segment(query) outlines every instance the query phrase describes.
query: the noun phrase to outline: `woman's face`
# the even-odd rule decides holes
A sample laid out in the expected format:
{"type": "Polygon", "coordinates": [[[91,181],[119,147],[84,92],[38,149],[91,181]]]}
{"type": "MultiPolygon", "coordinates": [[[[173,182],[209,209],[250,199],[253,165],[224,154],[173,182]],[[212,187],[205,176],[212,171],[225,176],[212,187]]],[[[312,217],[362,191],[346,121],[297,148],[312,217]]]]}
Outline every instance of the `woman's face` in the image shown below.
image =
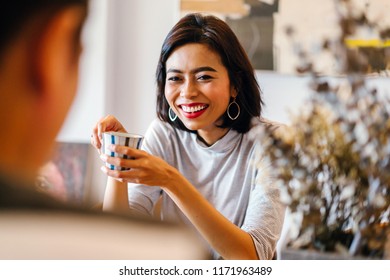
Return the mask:
{"type": "Polygon", "coordinates": [[[227,70],[222,63],[220,56],[205,45],[196,43],[190,43],[177,48],[169,57],[166,62],[166,73],[165,96],[170,106],[187,128],[191,130],[196,130],[206,143],[211,145],[225,134],[228,129],[222,129],[215,126],[221,123],[221,117],[225,112],[229,103],[230,98],[236,96],[236,92],[231,87],[227,70]]]}

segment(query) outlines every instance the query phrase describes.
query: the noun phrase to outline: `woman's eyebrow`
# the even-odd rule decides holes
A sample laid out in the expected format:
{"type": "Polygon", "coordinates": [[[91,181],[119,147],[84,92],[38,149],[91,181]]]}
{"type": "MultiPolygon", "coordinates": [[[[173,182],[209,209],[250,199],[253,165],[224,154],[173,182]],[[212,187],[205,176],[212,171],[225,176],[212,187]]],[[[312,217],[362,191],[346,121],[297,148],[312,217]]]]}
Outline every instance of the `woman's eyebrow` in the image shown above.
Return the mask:
{"type": "MultiPolygon", "coordinates": [[[[201,66],[203,67],[198,67],[190,71],[191,74],[194,74],[199,72],[208,71],[213,72],[217,72],[217,70],[209,66],[201,66]]],[[[171,68],[167,70],[167,73],[183,73],[183,71],[173,68],[171,68]]]]}
{"type": "Polygon", "coordinates": [[[193,74],[200,72],[207,71],[212,72],[216,72],[218,71],[213,68],[209,66],[202,66],[204,67],[199,67],[192,70],[191,71],[192,75],[193,74]]]}

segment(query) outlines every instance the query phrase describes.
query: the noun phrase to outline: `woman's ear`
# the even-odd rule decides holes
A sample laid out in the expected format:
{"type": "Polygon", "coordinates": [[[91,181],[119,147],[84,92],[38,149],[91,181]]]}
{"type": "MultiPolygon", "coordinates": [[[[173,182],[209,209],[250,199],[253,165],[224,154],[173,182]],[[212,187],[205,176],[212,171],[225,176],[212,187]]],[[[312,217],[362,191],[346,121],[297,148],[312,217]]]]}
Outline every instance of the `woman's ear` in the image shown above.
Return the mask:
{"type": "Polygon", "coordinates": [[[238,92],[236,88],[234,87],[232,87],[231,90],[231,94],[230,94],[232,98],[236,98],[238,94],[238,92]]]}

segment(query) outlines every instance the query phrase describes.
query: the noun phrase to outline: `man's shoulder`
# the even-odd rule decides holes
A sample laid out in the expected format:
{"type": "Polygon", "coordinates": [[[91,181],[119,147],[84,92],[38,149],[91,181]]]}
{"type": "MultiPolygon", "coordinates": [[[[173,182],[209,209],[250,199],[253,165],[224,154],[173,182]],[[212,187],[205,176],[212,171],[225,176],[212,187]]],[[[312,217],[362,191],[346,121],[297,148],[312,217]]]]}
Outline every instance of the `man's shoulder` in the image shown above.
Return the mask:
{"type": "Polygon", "coordinates": [[[52,197],[45,193],[37,191],[34,185],[32,183],[31,185],[15,181],[2,177],[0,180],[0,208],[2,209],[6,208],[7,209],[67,209],[71,206],[66,205],[60,201],[58,201],[52,197]]]}
{"type": "Polygon", "coordinates": [[[0,259],[204,259],[208,258],[207,252],[195,234],[187,228],[174,224],[170,224],[155,220],[142,217],[126,215],[116,215],[63,204],[51,197],[34,190],[34,186],[21,186],[17,183],[0,179],[0,223],[2,227],[0,234],[0,259]],[[19,243],[21,234],[23,235],[23,242],[19,243]]]}

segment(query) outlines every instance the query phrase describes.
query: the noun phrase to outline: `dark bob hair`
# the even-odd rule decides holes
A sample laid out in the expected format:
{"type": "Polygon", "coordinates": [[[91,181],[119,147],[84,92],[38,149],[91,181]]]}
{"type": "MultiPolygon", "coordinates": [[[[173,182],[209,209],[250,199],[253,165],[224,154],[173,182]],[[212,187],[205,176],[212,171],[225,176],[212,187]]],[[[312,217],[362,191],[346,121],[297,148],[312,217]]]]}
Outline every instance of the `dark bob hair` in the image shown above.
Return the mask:
{"type": "Polygon", "coordinates": [[[256,80],[254,70],[243,48],[234,33],[225,22],[213,16],[206,16],[199,14],[189,14],[182,18],[169,32],[163,43],[156,71],[157,89],[157,115],[160,120],[167,122],[176,127],[183,130],[189,131],[178,117],[173,123],[169,118],[168,113],[169,105],[164,95],[166,80],[166,61],[175,49],[186,44],[193,43],[199,43],[207,46],[219,55],[223,64],[227,70],[231,84],[236,90],[238,94],[236,100],[240,107],[241,113],[237,119],[231,121],[226,112],[222,117],[222,124],[219,126],[224,128],[228,127],[241,133],[245,133],[249,131],[252,117],[260,117],[263,103],[259,86],[256,80]]]}

